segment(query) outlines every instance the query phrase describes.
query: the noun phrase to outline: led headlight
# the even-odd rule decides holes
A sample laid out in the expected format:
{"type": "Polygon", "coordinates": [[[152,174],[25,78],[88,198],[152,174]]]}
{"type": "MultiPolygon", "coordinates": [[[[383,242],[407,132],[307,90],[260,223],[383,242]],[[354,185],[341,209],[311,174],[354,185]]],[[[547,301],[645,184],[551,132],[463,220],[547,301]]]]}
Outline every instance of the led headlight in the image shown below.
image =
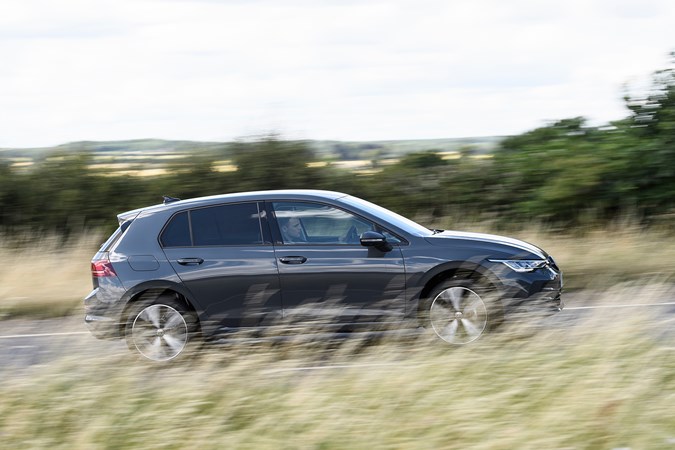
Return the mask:
{"type": "Polygon", "coordinates": [[[517,272],[531,272],[537,269],[542,268],[547,266],[547,260],[490,260],[491,262],[500,263],[504,264],[513,270],[517,272]]]}

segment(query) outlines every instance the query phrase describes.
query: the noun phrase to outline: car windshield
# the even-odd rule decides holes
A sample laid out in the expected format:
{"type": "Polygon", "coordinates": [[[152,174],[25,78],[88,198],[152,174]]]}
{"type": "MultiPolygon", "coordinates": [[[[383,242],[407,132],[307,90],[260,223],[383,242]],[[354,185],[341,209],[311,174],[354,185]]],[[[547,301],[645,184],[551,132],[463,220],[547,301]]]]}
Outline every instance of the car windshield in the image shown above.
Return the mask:
{"type": "Polygon", "coordinates": [[[369,212],[412,235],[419,236],[427,236],[434,233],[431,230],[405,217],[387,209],[375,204],[359,198],[351,196],[340,197],[339,200],[349,205],[358,207],[369,212]]]}

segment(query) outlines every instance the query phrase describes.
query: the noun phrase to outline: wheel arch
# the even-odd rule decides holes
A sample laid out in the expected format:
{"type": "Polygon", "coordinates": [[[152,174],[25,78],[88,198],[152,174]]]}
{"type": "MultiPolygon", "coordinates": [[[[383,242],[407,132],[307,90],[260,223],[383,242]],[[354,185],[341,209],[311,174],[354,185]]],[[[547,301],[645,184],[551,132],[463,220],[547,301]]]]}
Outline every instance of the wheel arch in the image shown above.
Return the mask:
{"type": "Polygon", "coordinates": [[[473,261],[453,261],[436,266],[427,272],[423,277],[420,284],[422,288],[417,299],[418,301],[418,311],[424,307],[424,302],[435,287],[444,282],[463,275],[467,278],[472,279],[483,279],[493,288],[499,292],[503,292],[503,286],[501,282],[493,272],[481,264],[473,261]]]}
{"type": "Polygon", "coordinates": [[[162,295],[171,293],[175,294],[175,299],[186,307],[186,309],[195,313],[199,320],[200,315],[195,303],[192,299],[191,293],[182,285],[174,282],[166,281],[149,281],[137,285],[127,291],[123,298],[124,306],[119,323],[122,334],[129,318],[130,313],[137,302],[156,298],[162,295]]]}

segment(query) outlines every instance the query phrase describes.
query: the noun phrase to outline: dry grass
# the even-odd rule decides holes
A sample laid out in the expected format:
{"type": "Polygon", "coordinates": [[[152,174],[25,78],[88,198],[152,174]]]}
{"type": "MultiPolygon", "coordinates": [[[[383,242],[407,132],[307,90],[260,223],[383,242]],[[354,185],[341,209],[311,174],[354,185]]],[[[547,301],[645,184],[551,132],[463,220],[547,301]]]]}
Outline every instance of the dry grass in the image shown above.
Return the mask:
{"type": "MultiPolygon", "coordinates": [[[[512,326],[473,345],[451,348],[428,336],[370,343],[358,341],[207,347],[191,359],[158,366],[138,361],[124,351],[92,357],[74,347],[56,363],[3,372],[0,387],[0,448],[60,448],[91,449],[142,448],[359,449],[363,448],[536,449],[675,448],[675,322],[672,315],[656,316],[663,309],[617,309],[567,314],[538,326],[512,326]]],[[[514,235],[542,246],[557,258],[569,283],[607,288],[597,301],[607,304],[660,303],[675,296],[672,284],[642,283],[612,287],[611,280],[640,279],[668,279],[675,266],[675,250],[669,235],[626,228],[602,232],[592,231],[576,238],[531,228],[514,235]]],[[[89,262],[102,237],[87,233],[77,242],[62,242],[56,237],[26,237],[22,243],[4,241],[0,248],[0,310],[7,314],[52,315],[78,309],[91,284],[89,262]]],[[[103,342],[91,340],[86,345],[106,347],[103,342]]]]}
{"type": "Polygon", "coordinates": [[[84,233],[76,240],[66,242],[58,235],[31,235],[15,236],[10,239],[0,237],[0,317],[24,314],[42,316],[64,315],[81,306],[82,300],[91,289],[91,275],[89,261],[103,241],[101,233],[84,233]]]}
{"type": "MultiPolygon", "coordinates": [[[[538,225],[514,226],[514,231],[496,232],[532,243],[540,247],[553,256],[565,274],[565,288],[570,289],[602,288],[625,282],[640,282],[644,283],[672,281],[675,274],[675,238],[671,230],[645,229],[628,220],[623,223],[613,224],[603,228],[573,229],[575,230],[560,229],[554,230],[538,225]]],[[[439,228],[488,233],[495,233],[493,224],[489,222],[473,222],[466,224],[457,223],[449,219],[444,219],[438,224],[439,228]]]]}
{"type": "MultiPolygon", "coordinates": [[[[120,353],[91,360],[74,355],[47,367],[36,366],[24,374],[7,376],[0,385],[0,448],[132,448],[361,449],[365,448],[476,449],[643,449],[675,447],[675,360],[673,334],[664,334],[674,323],[657,322],[646,310],[632,314],[603,312],[580,320],[551,323],[547,327],[509,328],[474,345],[452,348],[426,337],[415,340],[391,340],[369,345],[359,342],[264,345],[206,349],[192,360],[166,365],[142,364],[120,353]],[[293,370],[320,366],[324,369],[293,370]]],[[[638,289],[614,290],[609,301],[638,301],[646,303],[674,294],[667,287],[655,285],[638,289]]]]}
{"type": "MultiPolygon", "coordinates": [[[[604,288],[620,283],[637,281],[644,284],[671,281],[675,272],[675,240],[670,233],[655,231],[645,231],[630,224],[600,230],[588,230],[579,235],[529,226],[506,234],[528,241],[542,247],[553,256],[564,271],[566,289],[604,288]]],[[[0,316],[31,315],[47,316],[62,315],[79,308],[82,299],[91,289],[89,261],[104,238],[98,233],[84,233],[77,241],[64,242],[57,236],[26,236],[9,240],[0,238],[0,316]]],[[[462,226],[455,224],[451,226],[442,223],[437,225],[457,229],[486,232],[491,232],[491,224],[474,223],[462,226]]]]}
{"type": "Polygon", "coordinates": [[[671,234],[654,231],[645,231],[638,228],[629,227],[616,229],[589,231],[581,237],[570,235],[555,235],[537,230],[523,232],[522,239],[535,243],[540,243],[543,248],[553,256],[565,272],[567,287],[580,288],[600,288],[628,281],[657,282],[672,281],[675,270],[675,240],[671,234]]]}

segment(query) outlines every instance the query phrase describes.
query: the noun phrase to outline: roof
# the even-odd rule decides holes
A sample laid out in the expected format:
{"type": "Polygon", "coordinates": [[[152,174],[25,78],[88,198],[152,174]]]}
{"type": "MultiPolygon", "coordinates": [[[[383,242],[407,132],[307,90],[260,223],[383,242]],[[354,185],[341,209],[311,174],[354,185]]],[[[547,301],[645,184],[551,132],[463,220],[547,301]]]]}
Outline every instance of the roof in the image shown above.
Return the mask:
{"type": "Polygon", "coordinates": [[[120,223],[133,219],[142,212],[152,212],[158,210],[164,211],[173,210],[184,209],[185,207],[206,205],[224,201],[274,200],[278,198],[303,200],[310,199],[323,199],[334,200],[345,196],[348,194],[332,191],[304,189],[289,189],[285,190],[273,190],[232,193],[200,197],[153,205],[121,213],[117,216],[120,223]]]}

